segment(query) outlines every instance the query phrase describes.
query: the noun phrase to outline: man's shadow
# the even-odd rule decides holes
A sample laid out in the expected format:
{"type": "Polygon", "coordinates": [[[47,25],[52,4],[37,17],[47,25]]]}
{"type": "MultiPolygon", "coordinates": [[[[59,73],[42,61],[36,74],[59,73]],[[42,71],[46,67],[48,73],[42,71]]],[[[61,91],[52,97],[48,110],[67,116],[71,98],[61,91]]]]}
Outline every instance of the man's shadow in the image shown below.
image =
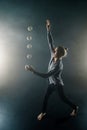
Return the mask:
{"type": "Polygon", "coordinates": [[[63,117],[57,118],[59,117],[52,117],[52,116],[47,114],[44,118],[43,116],[43,119],[40,121],[38,121],[39,125],[38,123],[37,126],[38,130],[45,130],[43,129],[47,130],[45,129],[51,129],[49,130],[56,128],[61,128],[61,125],[68,122],[72,117],[70,115],[66,115],[63,117]]]}
{"type": "Polygon", "coordinates": [[[44,118],[43,120],[47,119],[47,120],[55,122],[57,124],[62,124],[73,118],[73,117],[68,114],[69,115],[65,115],[64,117],[57,118],[59,117],[53,117],[47,114],[44,118]]]}

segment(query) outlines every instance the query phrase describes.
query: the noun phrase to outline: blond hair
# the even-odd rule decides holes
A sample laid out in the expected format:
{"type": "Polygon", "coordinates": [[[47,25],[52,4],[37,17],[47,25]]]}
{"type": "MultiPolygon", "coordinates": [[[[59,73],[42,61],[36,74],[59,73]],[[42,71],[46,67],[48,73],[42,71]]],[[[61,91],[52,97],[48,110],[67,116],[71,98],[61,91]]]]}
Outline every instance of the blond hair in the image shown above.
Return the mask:
{"type": "Polygon", "coordinates": [[[64,48],[63,46],[58,46],[58,55],[60,55],[62,57],[66,57],[67,55],[68,48],[64,48]]]}

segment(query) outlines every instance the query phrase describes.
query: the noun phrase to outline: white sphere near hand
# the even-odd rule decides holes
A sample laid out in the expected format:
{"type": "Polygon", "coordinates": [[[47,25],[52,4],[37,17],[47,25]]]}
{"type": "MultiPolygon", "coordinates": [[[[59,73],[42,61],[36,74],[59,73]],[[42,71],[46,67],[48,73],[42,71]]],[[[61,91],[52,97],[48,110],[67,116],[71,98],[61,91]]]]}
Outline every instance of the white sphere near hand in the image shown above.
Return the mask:
{"type": "Polygon", "coordinates": [[[29,69],[29,65],[25,65],[25,70],[27,71],[29,69]]]}

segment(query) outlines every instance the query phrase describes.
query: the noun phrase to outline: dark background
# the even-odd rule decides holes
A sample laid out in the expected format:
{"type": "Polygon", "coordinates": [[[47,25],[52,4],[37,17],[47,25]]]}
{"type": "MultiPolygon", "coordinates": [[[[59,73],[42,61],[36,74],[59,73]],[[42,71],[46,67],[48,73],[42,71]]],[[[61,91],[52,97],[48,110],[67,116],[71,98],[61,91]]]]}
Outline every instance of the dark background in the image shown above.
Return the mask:
{"type": "Polygon", "coordinates": [[[45,129],[52,130],[77,130],[87,130],[87,101],[86,103],[87,97],[87,57],[86,59],[87,51],[87,2],[79,0],[70,0],[72,1],[64,0],[42,0],[44,1],[38,0],[37,1],[31,0],[0,0],[0,49],[3,46],[4,57],[5,63],[0,65],[0,130],[47,130],[45,129]],[[47,66],[49,61],[50,55],[46,35],[46,30],[45,23],[46,19],[50,19],[52,26],[52,32],[56,46],[61,45],[69,48],[67,58],[64,59],[64,70],[62,76],[65,84],[64,89],[67,96],[74,102],[79,106],[78,116],[74,118],[70,118],[69,114],[72,110],[58,98],[57,92],[53,93],[49,100],[47,111],[48,111],[48,116],[44,119],[41,122],[37,121],[37,116],[40,112],[43,101],[44,95],[47,88],[47,80],[36,76],[29,72],[26,72],[24,68],[26,64],[32,64],[38,71],[43,72],[47,72],[47,66]],[[32,41],[30,42],[32,45],[32,49],[27,49],[27,44],[29,43],[26,39],[27,35],[32,35],[32,41]],[[32,57],[29,61],[26,57],[27,53],[32,54],[32,57]],[[34,29],[30,32],[28,32],[27,27],[31,25],[34,29]]]}

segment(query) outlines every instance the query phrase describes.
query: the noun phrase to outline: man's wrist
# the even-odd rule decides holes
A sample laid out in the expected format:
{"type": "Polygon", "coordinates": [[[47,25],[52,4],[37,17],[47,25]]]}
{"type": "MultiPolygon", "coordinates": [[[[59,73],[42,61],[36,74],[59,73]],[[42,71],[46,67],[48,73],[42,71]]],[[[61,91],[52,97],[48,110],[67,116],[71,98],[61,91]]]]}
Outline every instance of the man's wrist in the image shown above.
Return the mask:
{"type": "Polygon", "coordinates": [[[32,73],[35,73],[35,70],[33,70],[32,73]]]}

